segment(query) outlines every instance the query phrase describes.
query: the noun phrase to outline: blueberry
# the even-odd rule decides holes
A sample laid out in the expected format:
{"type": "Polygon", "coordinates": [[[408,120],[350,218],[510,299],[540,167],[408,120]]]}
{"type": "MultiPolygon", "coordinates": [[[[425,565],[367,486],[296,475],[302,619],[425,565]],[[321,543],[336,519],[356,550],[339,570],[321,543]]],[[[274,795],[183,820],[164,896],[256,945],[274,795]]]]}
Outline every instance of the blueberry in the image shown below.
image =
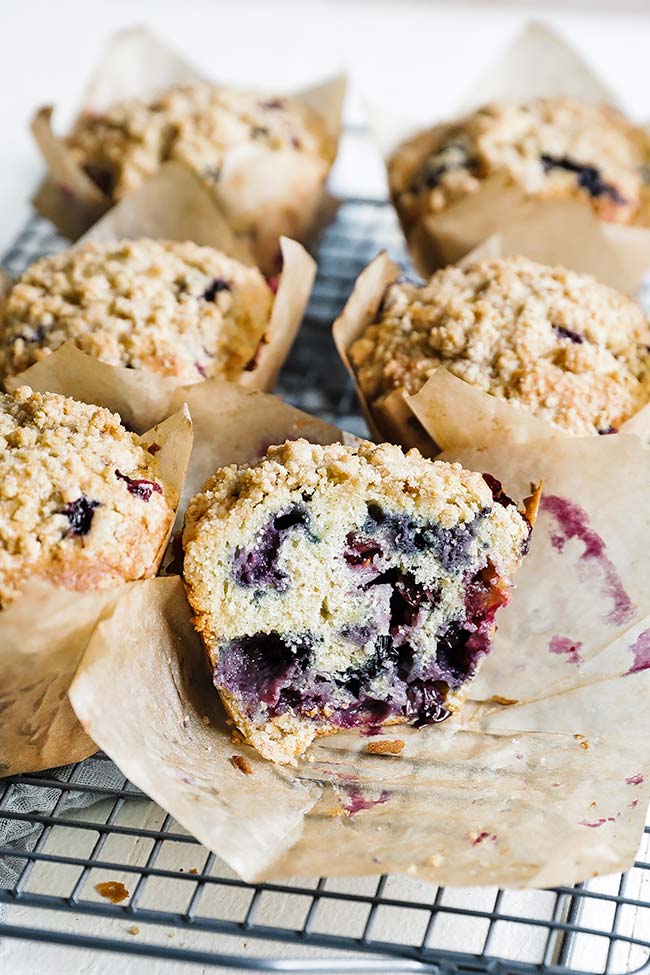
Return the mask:
{"type": "Polygon", "coordinates": [[[277,98],[273,98],[266,101],[259,103],[259,107],[264,110],[280,110],[284,108],[285,104],[284,100],[277,98]]]}
{"type": "Polygon", "coordinates": [[[436,556],[445,572],[452,573],[458,573],[466,566],[469,559],[469,548],[472,542],[476,538],[481,521],[485,516],[485,512],[480,512],[472,521],[465,524],[460,524],[448,529],[434,523],[418,531],[415,537],[415,544],[418,549],[430,551],[436,556]]]}
{"type": "Polygon", "coordinates": [[[407,716],[413,717],[415,726],[420,727],[433,723],[439,723],[447,719],[451,713],[443,704],[447,689],[444,682],[416,680],[408,686],[407,693],[408,704],[407,709],[407,716]]]}
{"type": "Polygon", "coordinates": [[[157,493],[162,494],[163,490],[160,484],[146,479],[135,479],[123,474],[118,469],[115,472],[117,479],[124,481],[130,494],[146,502],[150,500],[152,493],[157,493]]]}
{"type": "Polygon", "coordinates": [[[376,541],[369,539],[364,539],[353,532],[349,532],[346,538],[347,548],[344,552],[343,556],[347,564],[354,567],[360,566],[365,567],[369,566],[374,560],[382,555],[382,548],[376,541]]]}
{"type": "Polygon", "coordinates": [[[506,494],[500,481],[490,474],[484,472],[482,475],[484,480],[490,489],[494,500],[498,503],[505,507],[512,506],[516,503],[506,494]]]}
{"type": "Polygon", "coordinates": [[[107,168],[91,164],[87,164],[82,167],[85,173],[100,190],[105,195],[111,197],[114,187],[114,177],[112,172],[107,168]]]}
{"type": "Polygon", "coordinates": [[[295,682],[306,668],[309,658],[311,642],[308,637],[300,637],[291,643],[276,633],[259,633],[229,641],[221,648],[214,676],[216,684],[237,695],[248,711],[253,711],[260,700],[270,708],[277,708],[285,688],[292,688],[295,682]]]}
{"type": "Polygon", "coordinates": [[[559,157],[544,153],[540,157],[544,172],[548,173],[554,169],[562,169],[576,175],[578,185],[589,193],[592,198],[607,196],[614,202],[623,204],[627,202],[614,185],[606,182],[602,177],[598,169],[594,166],[581,164],[565,156],[559,157]]]}
{"type": "Polygon", "coordinates": [[[569,339],[572,343],[581,344],[585,342],[584,336],[579,333],[561,326],[553,324],[552,327],[554,330],[560,337],[569,339]]]}
{"type": "Polygon", "coordinates": [[[95,509],[102,504],[98,501],[81,496],[76,500],[67,504],[63,509],[61,513],[65,514],[69,523],[69,527],[68,534],[75,536],[85,536],[90,530],[95,509]]]}
{"type": "Polygon", "coordinates": [[[425,605],[430,606],[436,595],[425,587],[415,581],[414,577],[409,573],[399,573],[394,582],[390,602],[390,632],[392,636],[404,628],[410,628],[416,623],[421,607],[425,605]]]}
{"type": "Polygon", "coordinates": [[[247,588],[267,586],[278,591],[284,591],[287,586],[287,575],[277,564],[282,543],[287,533],[295,528],[308,529],[310,518],[305,504],[295,504],[282,513],[275,515],[259,533],[257,544],[249,549],[237,548],[233,562],[233,577],[238,584],[247,588]]]}
{"type": "Polygon", "coordinates": [[[207,301],[214,302],[216,298],[217,294],[225,290],[230,291],[231,289],[230,284],[223,279],[215,277],[212,282],[203,293],[202,298],[207,301]]]}
{"type": "Polygon", "coordinates": [[[44,340],[47,330],[45,326],[39,325],[33,329],[33,331],[29,333],[21,333],[12,336],[7,340],[12,344],[20,340],[29,344],[40,343],[44,340]]]}
{"type": "Polygon", "coordinates": [[[428,157],[421,166],[410,188],[412,192],[417,193],[424,189],[433,190],[438,186],[442,177],[447,173],[464,169],[474,173],[477,168],[477,160],[468,156],[465,148],[457,142],[451,141],[444,145],[428,157]]]}

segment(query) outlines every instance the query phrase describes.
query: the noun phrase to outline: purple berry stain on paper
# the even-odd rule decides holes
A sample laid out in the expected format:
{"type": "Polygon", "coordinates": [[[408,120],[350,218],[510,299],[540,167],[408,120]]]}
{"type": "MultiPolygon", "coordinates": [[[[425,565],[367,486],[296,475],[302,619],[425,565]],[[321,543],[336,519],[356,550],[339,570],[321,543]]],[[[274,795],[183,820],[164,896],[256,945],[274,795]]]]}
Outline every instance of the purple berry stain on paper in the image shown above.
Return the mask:
{"type": "Polygon", "coordinates": [[[646,629],[640,633],[630,648],[634,658],[634,662],[626,674],[631,674],[645,670],[650,668],[650,629],[646,629]]]}
{"type": "Polygon", "coordinates": [[[374,799],[370,799],[364,795],[361,786],[354,784],[344,786],[349,798],[342,805],[349,816],[353,816],[359,812],[370,809],[376,806],[387,802],[390,795],[386,790],[383,790],[378,798],[374,799]]]}
{"type": "Polygon", "coordinates": [[[604,825],[609,822],[615,822],[615,817],[610,816],[608,817],[602,817],[594,821],[581,820],[578,824],[590,828],[598,828],[604,825]]]}
{"type": "Polygon", "coordinates": [[[625,781],[627,785],[635,786],[639,785],[643,783],[644,779],[643,775],[640,773],[635,774],[629,777],[626,777],[625,781]]]}
{"type": "Polygon", "coordinates": [[[482,831],[472,838],[471,843],[472,846],[477,846],[486,840],[496,843],[497,842],[497,838],[496,834],[491,834],[487,831],[482,831]]]}
{"type": "MultiPolygon", "coordinates": [[[[554,495],[544,495],[541,500],[541,510],[553,516],[558,523],[558,531],[551,533],[551,543],[558,552],[563,552],[567,540],[576,539],[584,545],[584,550],[580,557],[580,561],[594,566],[602,575],[602,591],[611,602],[613,607],[605,614],[605,621],[613,625],[619,626],[627,622],[633,614],[635,607],[623,586],[618,571],[606,553],[606,547],[602,538],[590,525],[587,512],[570,499],[554,495]]],[[[650,640],[647,651],[650,659],[650,640]]],[[[650,660],[646,666],[650,666],[650,660]]]]}
{"type": "Polygon", "coordinates": [[[556,635],[549,641],[548,648],[551,653],[561,656],[565,656],[567,662],[577,666],[583,661],[580,652],[583,645],[581,641],[575,641],[567,637],[556,635]]]}

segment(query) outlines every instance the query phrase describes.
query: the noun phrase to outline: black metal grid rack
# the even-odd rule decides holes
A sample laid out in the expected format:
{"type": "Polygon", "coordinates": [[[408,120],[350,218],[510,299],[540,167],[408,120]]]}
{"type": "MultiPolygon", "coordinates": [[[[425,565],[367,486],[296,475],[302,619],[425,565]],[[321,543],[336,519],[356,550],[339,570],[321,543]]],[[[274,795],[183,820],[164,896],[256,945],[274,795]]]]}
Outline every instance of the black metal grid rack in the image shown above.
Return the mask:
{"type": "MultiPolygon", "coordinates": [[[[222,969],[297,972],[405,972],[563,975],[581,971],[611,975],[650,972],[650,828],[646,830],[638,860],[628,875],[550,891],[458,890],[438,888],[406,876],[342,880],[303,878],[280,883],[246,884],[122,777],[109,760],[101,756],[72,768],[0,780],[0,969],[2,965],[2,937],[23,939],[26,960],[38,941],[41,954],[46,943],[167,959],[169,973],[194,971],[193,962],[222,969]],[[115,905],[97,895],[94,884],[104,880],[122,881],[130,895],[115,905]]],[[[332,347],[329,325],[342,306],[358,273],[382,246],[407,268],[403,243],[392,209],[381,201],[347,199],[318,249],[319,273],[305,324],[284,370],[279,391],[295,405],[334,421],[352,432],[364,433],[351,388],[332,347]]],[[[15,274],[38,256],[65,245],[47,224],[33,217],[4,259],[5,267],[15,274]]],[[[28,970],[48,970],[40,953],[28,970]]]]}

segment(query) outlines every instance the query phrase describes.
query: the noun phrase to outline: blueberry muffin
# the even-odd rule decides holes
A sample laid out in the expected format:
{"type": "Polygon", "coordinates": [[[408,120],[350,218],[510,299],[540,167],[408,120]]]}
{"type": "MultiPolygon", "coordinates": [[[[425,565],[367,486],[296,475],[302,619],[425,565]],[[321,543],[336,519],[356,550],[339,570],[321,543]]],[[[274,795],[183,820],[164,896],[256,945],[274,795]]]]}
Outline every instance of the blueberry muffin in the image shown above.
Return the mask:
{"type": "Polygon", "coordinates": [[[32,577],[39,576],[62,588],[77,590],[105,588],[154,574],[173,519],[177,498],[173,489],[163,482],[155,455],[143,447],[136,436],[123,429],[117,416],[97,406],[90,406],[56,394],[40,394],[23,385],[13,394],[0,394],[0,609],[12,602],[32,577]]]}
{"type": "Polygon", "coordinates": [[[373,730],[386,723],[428,724],[443,721],[459,707],[483,657],[490,651],[496,610],[509,600],[510,578],[527,550],[531,526],[493,479],[389,445],[319,446],[300,440],[270,448],[264,460],[254,465],[219,469],[189,504],[184,527],[184,578],[189,599],[213,669],[215,685],[238,728],[264,757],[277,762],[292,762],[318,736],[357,726],[373,730]]]}
{"type": "Polygon", "coordinates": [[[562,197],[586,200],[601,219],[623,223],[646,222],[642,207],[647,193],[644,177],[650,158],[650,143],[646,132],[609,106],[589,104],[572,98],[540,98],[525,102],[503,101],[489,104],[461,119],[418,134],[396,150],[388,165],[391,194],[406,229],[424,217],[437,214],[477,192],[489,177],[499,175],[531,197],[562,197]]]}
{"type": "Polygon", "coordinates": [[[312,218],[310,194],[320,194],[336,154],[335,141],[328,135],[323,118],[299,100],[240,91],[205,83],[173,86],[150,99],[134,99],[114,104],[102,113],[83,113],[65,142],[71,156],[110,201],[117,201],[139,187],[145,179],[155,173],[164,161],[173,160],[186,164],[214,191],[237,233],[250,238],[258,263],[266,265],[270,257],[264,227],[257,224],[252,204],[261,212],[261,202],[277,193],[277,233],[300,238],[312,218]],[[251,177],[255,185],[251,187],[240,170],[232,176],[228,168],[255,160],[255,171],[251,177]],[[277,184],[284,165],[290,167],[292,187],[277,184]],[[268,150],[272,155],[262,159],[258,150],[268,150]],[[300,185],[301,167],[305,175],[304,186],[300,185]]]}
{"type": "Polygon", "coordinates": [[[17,281],[0,302],[0,373],[7,377],[21,372],[71,340],[84,352],[114,366],[142,369],[190,383],[215,376],[233,380],[252,363],[269,324],[274,294],[259,271],[246,266],[209,247],[200,247],[192,242],[145,240],[99,243],[90,242],[35,262],[17,281]]]}
{"type": "Polygon", "coordinates": [[[452,265],[436,272],[424,286],[399,281],[388,287],[376,318],[349,349],[349,357],[370,408],[380,409],[384,399],[396,389],[414,395],[440,365],[475,387],[530,412],[571,434],[582,435],[613,432],[650,400],[650,329],[639,306],[631,299],[597,282],[589,275],[541,265],[519,256],[477,262],[464,268],[452,265]]]}

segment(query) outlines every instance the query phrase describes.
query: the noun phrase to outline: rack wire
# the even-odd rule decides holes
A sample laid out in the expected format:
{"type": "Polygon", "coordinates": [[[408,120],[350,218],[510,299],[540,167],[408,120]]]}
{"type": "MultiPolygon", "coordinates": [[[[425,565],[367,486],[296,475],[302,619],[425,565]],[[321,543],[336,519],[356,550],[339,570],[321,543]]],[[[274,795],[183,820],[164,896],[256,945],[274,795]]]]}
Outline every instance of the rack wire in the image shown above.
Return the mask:
{"type": "MultiPolygon", "coordinates": [[[[618,975],[650,973],[650,829],[646,829],[635,868],[623,877],[602,878],[574,888],[519,892],[491,889],[444,889],[405,876],[355,879],[299,878],[280,883],[246,884],[123,777],[107,758],[101,755],[74,767],[0,780],[0,969],[2,964],[2,938],[22,939],[27,970],[47,970],[47,946],[60,945],[168,960],[157,972],[189,972],[188,962],[226,971],[426,973],[508,975],[567,975],[578,972],[618,975]],[[95,885],[106,880],[123,883],[128,893],[122,903],[112,904],[97,893],[95,885]]],[[[282,375],[279,392],[293,404],[362,435],[365,431],[348,379],[333,350],[328,326],[342,307],[358,273],[383,246],[408,271],[408,262],[393,210],[381,200],[346,199],[321,242],[317,253],[319,270],[306,320],[282,375]]],[[[34,216],[24,228],[2,263],[15,274],[39,256],[66,246],[49,225],[34,216]]]]}

